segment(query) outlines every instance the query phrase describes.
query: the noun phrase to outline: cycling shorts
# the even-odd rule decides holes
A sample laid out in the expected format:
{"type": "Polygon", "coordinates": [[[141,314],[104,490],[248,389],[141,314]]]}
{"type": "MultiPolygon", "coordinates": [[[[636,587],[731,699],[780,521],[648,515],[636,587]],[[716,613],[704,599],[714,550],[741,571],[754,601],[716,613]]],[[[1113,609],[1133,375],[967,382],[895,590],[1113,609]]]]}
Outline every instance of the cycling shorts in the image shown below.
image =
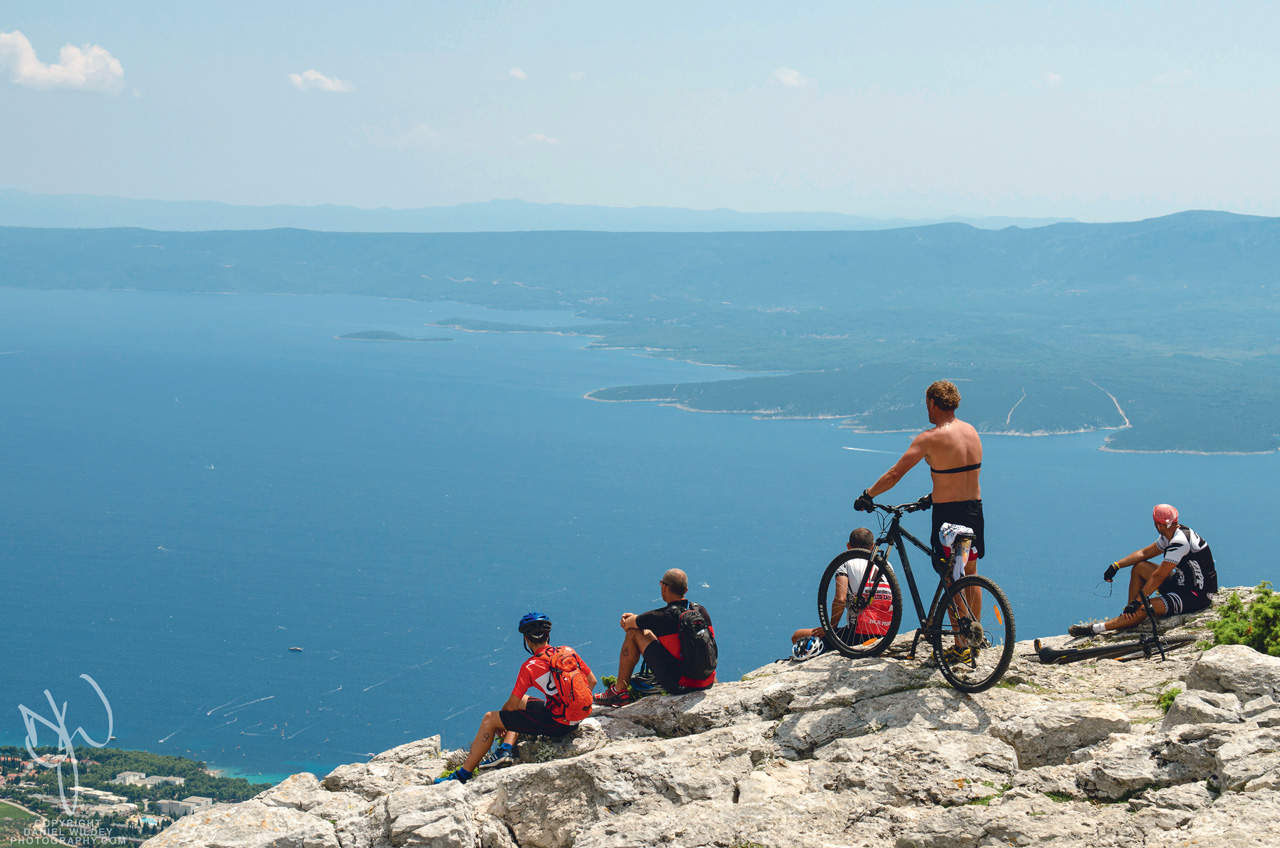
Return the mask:
{"type": "Polygon", "coordinates": [[[502,725],[506,731],[524,734],[533,734],[551,737],[560,737],[566,735],[575,729],[576,725],[564,724],[555,720],[545,702],[531,697],[526,703],[525,710],[500,710],[499,714],[502,725]]]}
{"type": "Polygon", "coordinates": [[[1198,591],[1185,585],[1179,586],[1176,579],[1176,575],[1172,575],[1161,584],[1158,590],[1159,595],[1164,601],[1166,610],[1164,617],[1169,616],[1194,613],[1210,607],[1211,601],[1209,593],[1198,591]]]}
{"type": "Polygon", "coordinates": [[[984,522],[981,498],[976,500],[936,503],[932,504],[932,528],[929,542],[936,552],[942,554],[948,563],[950,559],[950,549],[943,546],[939,534],[940,529],[945,522],[971,527],[974,531],[974,539],[971,551],[971,559],[984,557],[985,551],[984,522]]]}
{"type": "Polygon", "coordinates": [[[681,666],[681,661],[674,656],[656,639],[645,648],[643,655],[644,659],[660,686],[669,694],[680,694],[702,690],[680,685],[680,681],[684,676],[681,666]]]}

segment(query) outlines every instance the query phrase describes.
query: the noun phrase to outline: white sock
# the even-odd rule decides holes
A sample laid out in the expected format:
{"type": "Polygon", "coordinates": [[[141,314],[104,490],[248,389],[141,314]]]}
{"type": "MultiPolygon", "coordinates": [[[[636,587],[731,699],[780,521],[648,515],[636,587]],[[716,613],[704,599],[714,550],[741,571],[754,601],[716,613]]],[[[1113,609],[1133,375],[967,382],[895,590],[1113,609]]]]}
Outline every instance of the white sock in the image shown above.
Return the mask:
{"type": "Polygon", "coordinates": [[[1093,625],[1093,632],[1096,634],[1100,634],[1106,632],[1105,623],[1103,622],[1095,622],[1093,625]]]}

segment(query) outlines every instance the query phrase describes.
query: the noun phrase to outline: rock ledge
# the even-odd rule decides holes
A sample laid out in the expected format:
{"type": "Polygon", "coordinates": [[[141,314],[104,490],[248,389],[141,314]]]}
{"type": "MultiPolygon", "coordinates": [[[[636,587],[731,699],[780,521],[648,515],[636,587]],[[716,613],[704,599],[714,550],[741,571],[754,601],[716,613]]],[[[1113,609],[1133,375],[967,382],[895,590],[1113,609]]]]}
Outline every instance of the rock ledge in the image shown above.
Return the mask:
{"type": "MultiPolygon", "coordinates": [[[[973,848],[992,845],[1193,846],[1263,845],[1280,832],[1280,660],[1237,646],[1175,652],[1167,662],[1102,660],[1065,666],[1040,666],[1025,641],[1000,687],[973,697],[948,689],[937,672],[897,655],[855,662],[830,654],[803,664],[777,662],[705,693],[645,700],[590,719],[568,743],[522,742],[522,764],[478,776],[467,784],[430,785],[449,760],[437,736],[407,744],[362,763],[341,766],[323,778],[299,773],[250,801],[194,813],[144,844],[149,848],[389,848],[403,846],[458,846],[462,848],[605,848],[615,846],[897,846],[901,848],[973,848]],[[1173,686],[1180,690],[1166,716],[1156,699],[1173,686]]],[[[1203,619],[1183,622],[1173,632],[1201,633],[1203,619]]]]}

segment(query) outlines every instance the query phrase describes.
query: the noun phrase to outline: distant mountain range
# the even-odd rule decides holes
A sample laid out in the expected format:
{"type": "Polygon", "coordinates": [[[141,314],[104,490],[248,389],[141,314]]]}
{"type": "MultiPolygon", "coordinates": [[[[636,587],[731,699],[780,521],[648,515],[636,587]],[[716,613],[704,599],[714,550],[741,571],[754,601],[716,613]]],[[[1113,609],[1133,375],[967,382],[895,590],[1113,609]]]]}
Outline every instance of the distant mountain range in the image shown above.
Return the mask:
{"type": "Polygon", "coordinates": [[[780,212],[754,213],[723,209],[703,210],[653,206],[627,207],[533,203],[511,199],[410,209],[368,209],[336,205],[296,206],[252,206],[200,201],[164,201],[88,195],[45,195],[0,188],[0,226],[72,228],[136,227],[170,231],[247,230],[286,228],[339,232],[471,232],[536,231],[695,232],[753,231],[853,231],[880,230],[939,223],[965,223],[983,229],[1038,227],[1073,220],[1062,218],[965,217],[930,219],[877,218],[826,212],[780,212]]]}

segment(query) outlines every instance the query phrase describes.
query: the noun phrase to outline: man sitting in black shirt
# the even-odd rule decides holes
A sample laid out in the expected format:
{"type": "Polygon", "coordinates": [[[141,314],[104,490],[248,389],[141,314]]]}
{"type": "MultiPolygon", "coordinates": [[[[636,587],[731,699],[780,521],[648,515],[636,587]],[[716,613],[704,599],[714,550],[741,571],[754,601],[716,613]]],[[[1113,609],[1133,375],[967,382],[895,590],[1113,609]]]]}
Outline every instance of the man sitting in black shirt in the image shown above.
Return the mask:
{"type": "MultiPolygon", "coordinates": [[[[642,655],[662,687],[670,694],[680,694],[709,688],[715,681],[715,671],[705,678],[694,679],[685,675],[679,624],[681,614],[691,607],[687,599],[688,577],[682,570],[673,568],[665,572],[660,582],[661,596],[666,606],[640,614],[624,613],[619,623],[625,634],[620,653],[617,681],[594,699],[598,704],[613,706],[629,703],[634,698],[630,690],[630,682],[634,668],[642,655]]],[[[701,608],[709,632],[714,636],[709,615],[701,608]]]]}

